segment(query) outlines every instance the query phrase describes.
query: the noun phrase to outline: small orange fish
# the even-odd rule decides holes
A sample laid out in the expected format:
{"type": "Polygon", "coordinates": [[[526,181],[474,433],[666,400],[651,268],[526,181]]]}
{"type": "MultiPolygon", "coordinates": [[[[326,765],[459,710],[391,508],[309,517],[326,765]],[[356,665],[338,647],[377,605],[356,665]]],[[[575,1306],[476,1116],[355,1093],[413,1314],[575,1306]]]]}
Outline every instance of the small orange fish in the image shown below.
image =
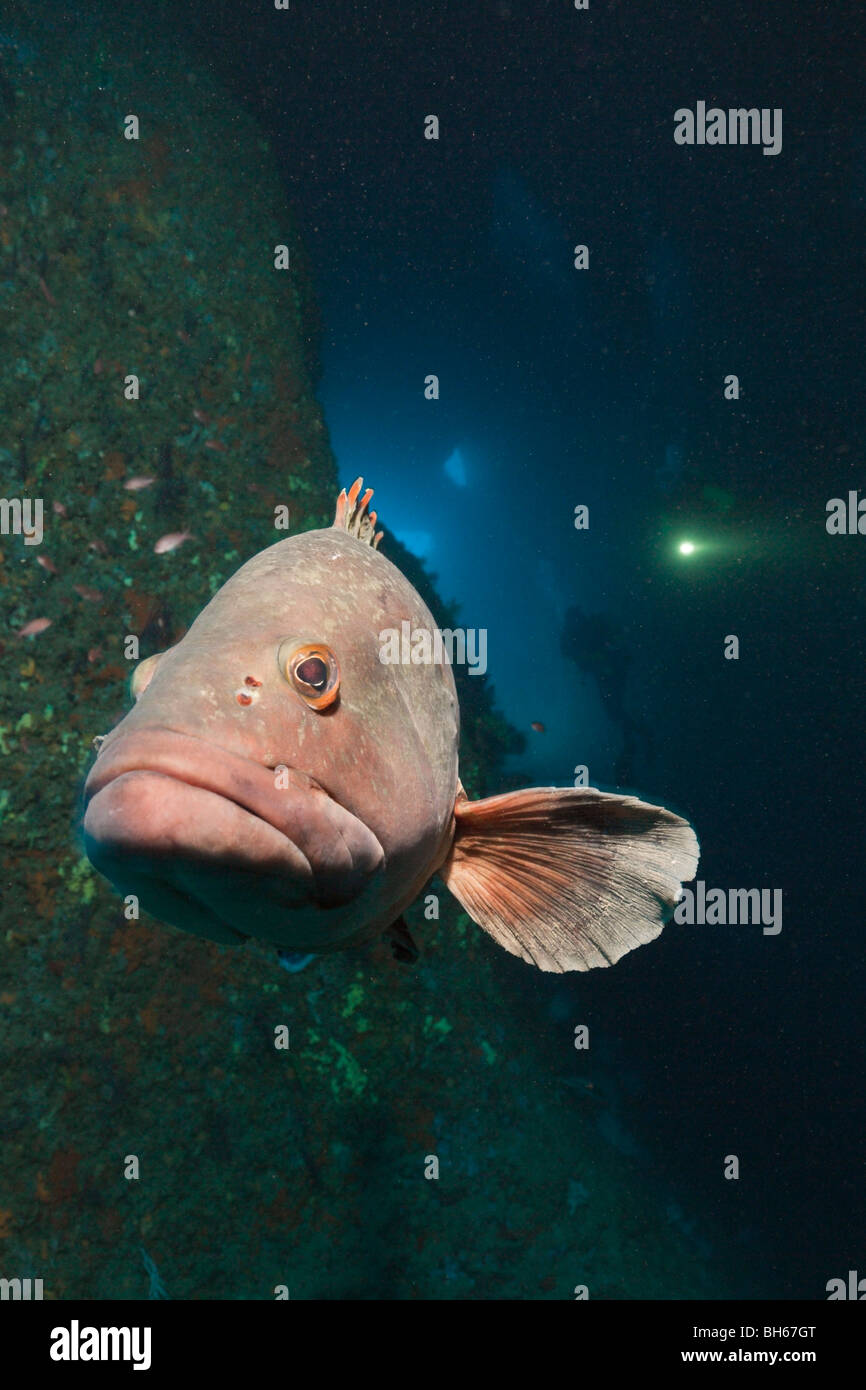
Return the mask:
{"type": "Polygon", "coordinates": [[[52,508],[55,514],[65,518],[67,515],[67,507],[61,502],[55,500],[52,504],[52,508]]]}
{"type": "Polygon", "coordinates": [[[178,548],[187,541],[194,538],[193,533],[186,531],[171,533],[164,535],[158,539],[154,546],[154,553],[158,554],[162,554],[171,552],[178,548]]]}
{"type": "Polygon", "coordinates": [[[108,554],[108,549],[104,542],[98,538],[91,541],[88,546],[89,550],[104,556],[108,554]]]}
{"type": "Polygon", "coordinates": [[[153,484],[156,480],[155,476],[145,475],[138,475],[124,481],[123,485],[124,489],[133,492],[145,489],[153,484]]]}
{"type": "Polygon", "coordinates": [[[30,637],[37,635],[43,632],[52,625],[52,620],[43,617],[31,620],[18,630],[17,635],[19,638],[30,637]]]}
{"type": "Polygon", "coordinates": [[[531,725],[532,730],[538,733],[542,733],[546,732],[545,726],[542,722],[534,721],[531,725]]]}
{"type": "Polygon", "coordinates": [[[92,587],[81,585],[74,585],[73,588],[76,593],[85,600],[92,602],[101,602],[104,596],[102,592],[92,587]]]}
{"type": "Polygon", "coordinates": [[[54,563],[48,556],[42,555],[37,556],[37,563],[49,573],[55,575],[59,573],[58,569],[54,563]]]}
{"type": "Polygon", "coordinates": [[[88,662],[92,664],[99,660],[102,655],[102,648],[98,646],[94,646],[88,650],[87,657],[88,662]]]}
{"type": "Polygon", "coordinates": [[[162,921],[229,946],[257,937],[292,955],[338,951],[385,932],[404,961],[414,951],[402,915],[436,872],[472,919],[506,950],[553,973],[608,965],[659,934],[698,863],[698,843],[688,823],[664,808],[586,787],[531,787],[471,802],[458,776],[459,710],[451,662],[382,661],[383,644],[397,620],[431,638],[435,620],[410,582],[377,548],[381,535],[360,478],[338,497],[334,525],[276,542],[244,564],[212,598],[177,645],[140,663],[132,678],[133,708],[103,740],[85,785],[84,847],[92,863],[122,894],[135,893],[144,908],[162,921]]]}

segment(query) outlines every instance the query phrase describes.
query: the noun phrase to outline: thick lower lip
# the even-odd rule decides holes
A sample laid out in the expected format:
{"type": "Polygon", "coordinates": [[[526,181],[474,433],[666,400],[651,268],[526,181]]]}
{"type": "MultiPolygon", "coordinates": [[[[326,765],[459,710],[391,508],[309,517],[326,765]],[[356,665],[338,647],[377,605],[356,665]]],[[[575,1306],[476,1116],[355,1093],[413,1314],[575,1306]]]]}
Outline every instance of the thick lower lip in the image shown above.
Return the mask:
{"type": "Polygon", "coordinates": [[[125,858],[136,863],[183,862],[283,877],[298,899],[331,906],[352,900],[385,860],[381,844],[369,829],[306,774],[289,768],[282,776],[288,786],[277,786],[274,770],[198,738],[159,727],[120,735],[103,747],[85,783],[85,839],[91,860],[116,883],[125,858]]]}

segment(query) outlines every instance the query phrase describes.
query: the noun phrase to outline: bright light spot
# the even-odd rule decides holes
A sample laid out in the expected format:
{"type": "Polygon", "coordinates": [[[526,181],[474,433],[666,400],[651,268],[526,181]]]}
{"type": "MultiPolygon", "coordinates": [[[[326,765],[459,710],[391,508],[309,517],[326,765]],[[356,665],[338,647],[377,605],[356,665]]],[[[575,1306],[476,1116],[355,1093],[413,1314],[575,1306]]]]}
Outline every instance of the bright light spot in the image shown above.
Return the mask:
{"type": "Polygon", "coordinates": [[[695,549],[695,544],[689,541],[684,541],[678,546],[679,553],[686,556],[694,553],[695,549]]]}

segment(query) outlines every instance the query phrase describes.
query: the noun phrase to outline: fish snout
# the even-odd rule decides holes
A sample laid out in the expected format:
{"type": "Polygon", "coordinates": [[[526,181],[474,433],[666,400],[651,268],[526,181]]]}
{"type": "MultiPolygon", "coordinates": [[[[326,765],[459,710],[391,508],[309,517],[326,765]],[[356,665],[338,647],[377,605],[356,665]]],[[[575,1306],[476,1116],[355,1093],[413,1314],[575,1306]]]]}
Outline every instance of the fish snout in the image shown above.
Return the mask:
{"type": "Polygon", "coordinates": [[[117,731],[102,747],[86,781],[84,830],[86,850],[95,867],[123,891],[125,883],[152,875],[201,900],[236,931],[244,932],[243,896],[237,885],[245,880],[248,891],[269,892],[280,907],[306,906],[333,907],[353,901],[385,863],[384,849],[373,832],[306,773],[285,767],[271,768],[196,737],[161,728],[147,728],[124,734],[117,731]]]}

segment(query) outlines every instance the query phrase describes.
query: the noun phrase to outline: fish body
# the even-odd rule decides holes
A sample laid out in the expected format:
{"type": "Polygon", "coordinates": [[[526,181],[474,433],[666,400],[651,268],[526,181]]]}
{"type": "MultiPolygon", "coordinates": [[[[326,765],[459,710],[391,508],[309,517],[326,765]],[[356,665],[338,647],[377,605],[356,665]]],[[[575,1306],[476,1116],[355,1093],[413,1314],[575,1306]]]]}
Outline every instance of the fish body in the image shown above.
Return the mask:
{"type": "Polygon", "coordinates": [[[374,549],[345,530],[328,529],[280,541],[246,563],[211,600],[180,643],[143,673],[139,698],[125,719],[106,739],[88,780],[85,830],[92,859],[125,891],[138,891],[142,905],[165,919],[224,941],[254,934],[292,952],[329,951],[390,926],[416,895],[449,846],[457,788],[458,705],[451,667],[382,665],[378,632],[407,620],[416,628],[434,626],[428,608],[399,570],[374,549]],[[286,673],[294,652],[312,646],[333,652],[339,667],[339,698],[322,710],[297,690],[286,673]],[[185,909],[188,897],[208,915],[185,909]]]}
{"type": "Polygon", "coordinates": [[[437,870],[473,918],[507,949],[550,971],[608,963],[657,932],[697,861],[697,844],[689,825],[666,810],[587,789],[532,789],[469,803],[458,778],[459,709],[451,665],[383,660],[385,633],[436,629],[431,613],[405,576],[377,549],[380,534],[358,483],[340,495],[334,527],[282,540],[252,558],[216,593],[175,648],[141,663],[133,676],[134,707],[103,741],[85,785],[84,845],[93,863],[123,894],[136,893],[143,908],[164,921],[228,945],[257,936],[289,954],[325,954],[390,930],[404,960],[413,954],[401,915],[437,870]]]}
{"type": "Polygon", "coordinates": [[[52,620],[45,617],[40,617],[29,621],[17,631],[17,636],[21,638],[35,636],[40,634],[49,628],[52,624],[52,620]]]}
{"type": "Polygon", "coordinates": [[[159,554],[169,553],[177,549],[187,541],[193,538],[193,534],[187,531],[168,533],[159,538],[154,545],[154,553],[159,554]]]}

